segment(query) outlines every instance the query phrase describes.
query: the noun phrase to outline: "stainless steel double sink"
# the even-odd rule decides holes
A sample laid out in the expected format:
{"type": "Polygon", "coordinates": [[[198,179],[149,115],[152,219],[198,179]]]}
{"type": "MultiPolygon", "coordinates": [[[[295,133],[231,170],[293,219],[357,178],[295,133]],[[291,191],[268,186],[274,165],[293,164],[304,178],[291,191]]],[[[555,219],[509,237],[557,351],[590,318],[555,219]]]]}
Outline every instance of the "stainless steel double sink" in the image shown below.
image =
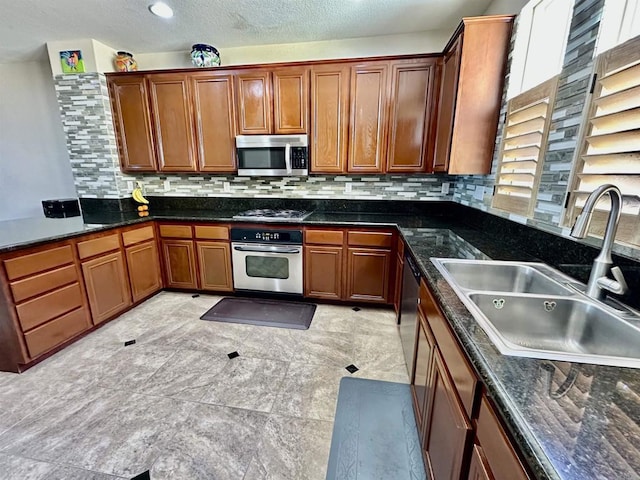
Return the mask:
{"type": "Polygon", "coordinates": [[[432,261],[502,354],[534,358],[640,368],[640,317],[614,309],[579,292],[581,283],[542,263],[509,262],[432,258],[432,261]]]}

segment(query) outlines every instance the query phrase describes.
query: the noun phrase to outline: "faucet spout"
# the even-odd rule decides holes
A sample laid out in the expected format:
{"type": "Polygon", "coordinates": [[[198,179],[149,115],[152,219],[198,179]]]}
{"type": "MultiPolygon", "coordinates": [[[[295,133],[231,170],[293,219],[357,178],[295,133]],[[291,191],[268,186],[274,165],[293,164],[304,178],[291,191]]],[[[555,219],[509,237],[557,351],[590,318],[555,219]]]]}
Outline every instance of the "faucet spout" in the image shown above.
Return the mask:
{"type": "MultiPolygon", "coordinates": [[[[602,301],[606,295],[604,289],[623,294],[626,290],[624,279],[619,283],[609,279],[611,282],[604,282],[600,279],[606,279],[613,266],[611,253],[621,214],[622,196],[620,189],[613,184],[606,184],[599,187],[590,194],[581,213],[576,220],[570,234],[576,238],[586,238],[595,206],[606,193],[610,196],[611,206],[603,239],[602,247],[600,252],[594,261],[587,287],[587,295],[602,301]],[[617,285],[609,285],[614,282],[617,285]]],[[[618,274],[622,278],[618,268],[616,279],[618,281],[618,274]]]]}

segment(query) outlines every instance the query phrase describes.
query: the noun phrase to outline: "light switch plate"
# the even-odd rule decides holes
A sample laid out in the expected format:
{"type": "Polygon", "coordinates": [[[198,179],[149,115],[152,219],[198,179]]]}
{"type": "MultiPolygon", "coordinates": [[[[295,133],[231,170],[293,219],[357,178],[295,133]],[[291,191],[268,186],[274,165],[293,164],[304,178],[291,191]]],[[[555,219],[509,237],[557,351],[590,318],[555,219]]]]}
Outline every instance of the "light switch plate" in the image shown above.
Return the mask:
{"type": "Polygon", "coordinates": [[[345,182],[345,187],[344,189],[345,193],[351,193],[352,191],[352,184],[348,182],[346,184],[345,182]]]}
{"type": "Polygon", "coordinates": [[[132,181],[127,181],[127,190],[129,191],[133,191],[134,187],[134,182],[132,181]]]}
{"type": "Polygon", "coordinates": [[[441,193],[446,195],[447,194],[449,193],[450,187],[450,183],[448,182],[443,182],[441,188],[441,193]]]}
{"type": "Polygon", "coordinates": [[[476,186],[476,188],[473,195],[475,200],[483,200],[484,198],[485,189],[484,186],[476,186]]]}
{"type": "Polygon", "coordinates": [[[165,180],[164,183],[164,191],[166,192],[170,191],[171,186],[170,181],[171,180],[165,180]]]}
{"type": "Polygon", "coordinates": [[[223,192],[229,193],[230,192],[231,192],[230,182],[223,182],[223,192]]]}

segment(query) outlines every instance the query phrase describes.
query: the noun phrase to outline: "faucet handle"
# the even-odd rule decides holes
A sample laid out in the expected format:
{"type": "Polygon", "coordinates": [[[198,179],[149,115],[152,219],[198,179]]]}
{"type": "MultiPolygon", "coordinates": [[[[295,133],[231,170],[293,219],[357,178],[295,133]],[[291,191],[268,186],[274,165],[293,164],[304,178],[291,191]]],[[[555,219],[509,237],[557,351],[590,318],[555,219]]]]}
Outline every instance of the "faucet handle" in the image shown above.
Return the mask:
{"type": "Polygon", "coordinates": [[[597,282],[598,286],[611,292],[617,294],[625,294],[628,290],[628,286],[625,280],[623,273],[619,267],[615,266],[616,267],[611,268],[611,272],[615,279],[616,280],[611,279],[607,277],[602,277],[598,278],[597,282]]]}

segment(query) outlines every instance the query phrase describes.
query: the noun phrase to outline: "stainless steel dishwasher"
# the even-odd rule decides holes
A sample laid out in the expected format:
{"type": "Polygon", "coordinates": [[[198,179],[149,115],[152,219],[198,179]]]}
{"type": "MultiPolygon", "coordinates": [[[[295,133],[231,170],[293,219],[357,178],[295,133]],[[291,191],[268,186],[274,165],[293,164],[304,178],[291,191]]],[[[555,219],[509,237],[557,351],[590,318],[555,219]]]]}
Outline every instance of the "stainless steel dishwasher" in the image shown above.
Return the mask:
{"type": "Polygon", "coordinates": [[[399,330],[407,368],[410,380],[412,376],[414,351],[415,346],[418,317],[418,304],[419,288],[421,276],[418,266],[412,256],[405,252],[401,305],[399,323],[399,330]]]}

